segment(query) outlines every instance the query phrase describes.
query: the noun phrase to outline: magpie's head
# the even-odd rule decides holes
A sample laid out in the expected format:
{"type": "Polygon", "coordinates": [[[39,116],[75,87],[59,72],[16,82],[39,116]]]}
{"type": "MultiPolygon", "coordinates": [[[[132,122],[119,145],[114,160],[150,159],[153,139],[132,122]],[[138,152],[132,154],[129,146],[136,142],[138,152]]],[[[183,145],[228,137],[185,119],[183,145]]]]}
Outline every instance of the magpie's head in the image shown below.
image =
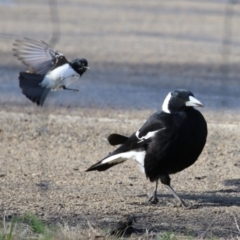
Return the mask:
{"type": "Polygon", "coordinates": [[[88,63],[86,59],[77,59],[73,60],[70,64],[75,71],[81,76],[87,69],[91,69],[88,67],[88,63]]]}
{"type": "Polygon", "coordinates": [[[187,90],[183,89],[178,89],[174,91],[169,93],[165,99],[162,106],[162,110],[167,113],[179,112],[189,107],[203,107],[204,105],[198,100],[194,97],[193,93],[187,90]]]}

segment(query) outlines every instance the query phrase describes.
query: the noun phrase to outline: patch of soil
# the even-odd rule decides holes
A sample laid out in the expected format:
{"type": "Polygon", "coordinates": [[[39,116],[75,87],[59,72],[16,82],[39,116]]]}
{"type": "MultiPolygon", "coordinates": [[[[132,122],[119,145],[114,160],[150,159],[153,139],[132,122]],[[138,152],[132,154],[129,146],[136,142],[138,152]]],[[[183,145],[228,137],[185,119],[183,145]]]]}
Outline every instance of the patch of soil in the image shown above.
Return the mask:
{"type": "Polygon", "coordinates": [[[48,110],[37,110],[20,112],[2,111],[0,115],[0,145],[1,149],[0,162],[1,166],[0,173],[0,217],[18,215],[28,212],[34,213],[51,224],[58,222],[64,222],[86,228],[89,220],[93,225],[106,229],[110,229],[127,216],[135,216],[134,228],[143,229],[151,229],[156,232],[171,231],[181,234],[205,237],[217,236],[219,237],[236,236],[240,234],[237,229],[234,218],[240,222],[240,175],[239,148],[240,130],[239,123],[235,122],[231,115],[222,122],[221,114],[205,113],[205,117],[208,121],[209,133],[207,144],[198,161],[192,167],[172,176],[172,186],[182,198],[190,208],[186,209],[177,206],[176,201],[161,184],[158,191],[159,203],[155,205],[147,204],[148,194],[152,192],[154,187],[138,169],[135,162],[129,161],[114,167],[104,172],[84,172],[88,167],[102,158],[113,149],[107,142],[107,136],[114,132],[129,135],[141,126],[150,112],[146,111],[96,110],[79,109],[76,111],[64,109],[60,111],[48,110]]]}

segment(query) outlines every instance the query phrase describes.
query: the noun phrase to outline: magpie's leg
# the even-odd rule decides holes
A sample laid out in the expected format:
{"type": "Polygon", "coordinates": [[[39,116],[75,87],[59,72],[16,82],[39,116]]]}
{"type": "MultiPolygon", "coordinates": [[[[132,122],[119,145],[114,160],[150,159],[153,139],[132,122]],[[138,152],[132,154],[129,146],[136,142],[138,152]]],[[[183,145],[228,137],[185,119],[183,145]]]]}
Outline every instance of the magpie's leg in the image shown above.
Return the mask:
{"type": "Polygon", "coordinates": [[[148,201],[149,202],[153,204],[155,204],[159,202],[158,197],[157,199],[157,194],[158,180],[156,180],[156,186],[154,191],[152,195],[148,201]]]}
{"type": "Polygon", "coordinates": [[[171,179],[170,179],[169,175],[165,175],[160,177],[161,181],[168,189],[178,201],[183,207],[187,208],[187,206],[184,202],[177,194],[171,186],[170,183],[171,179]]]}
{"type": "Polygon", "coordinates": [[[65,90],[78,91],[80,90],[76,89],[66,88],[64,85],[63,88],[65,90]]]}
{"type": "Polygon", "coordinates": [[[184,202],[177,194],[171,186],[172,185],[165,185],[168,189],[179,202],[181,205],[182,206],[186,208],[187,208],[187,206],[184,202]]]}

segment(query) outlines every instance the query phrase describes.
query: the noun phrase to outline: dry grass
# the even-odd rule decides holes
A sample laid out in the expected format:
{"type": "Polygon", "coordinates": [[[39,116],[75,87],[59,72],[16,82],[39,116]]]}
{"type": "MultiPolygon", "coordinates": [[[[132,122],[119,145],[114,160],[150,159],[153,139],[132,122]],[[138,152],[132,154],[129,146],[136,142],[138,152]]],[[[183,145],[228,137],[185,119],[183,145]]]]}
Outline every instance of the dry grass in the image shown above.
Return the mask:
{"type": "MultiPolygon", "coordinates": [[[[236,230],[239,231],[239,236],[235,237],[223,238],[206,238],[204,232],[201,236],[197,237],[176,234],[173,232],[165,232],[157,233],[149,232],[146,228],[146,231],[140,234],[132,234],[128,236],[124,235],[125,231],[123,233],[123,235],[111,234],[112,229],[108,229],[102,230],[88,222],[88,226],[85,230],[79,226],[71,226],[66,223],[62,224],[58,223],[53,226],[48,226],[42,222],[39,218],[32,214],[25,214],[23,217],[13,218],[10,222],[5,220],[5,216],[2,222],[0,222],[0,240],[28,240],[32,239],[37,240],[78,240],[76,239],[85,240],[107,240],[122,239],[126,238],[130,240],[141,240],[145,239],[162,240],[186,240],[184,239],[192,240],[199,239],[197,240],[210,239],[225,239],[240,240],[240,231],[237,219],[233,218],[236,224],[236,230]]],[[[211,222],[205,233],[208,231],[211,231],[211,222]]]]}
{"type": "MultiPolygon", "coordinates": [[[[84,229],[78,226],[74,227],[67,224],[68,223],[62,224],[59,223],[54,226],[49,226],[45,225],[34,215],[28,214],[23,217],[19,218],[12,219],[12,221],[8,222],[4,218],[0,225],[0,240],[20,240],[24,239],[49,240],[72,240],[79,239],[83,240],[88,239],[102,239],[110,240],[119,238],[119,236],[110,235],[111,229],[105,230],[105,231],[93,226],[89,221],[88,224],[88,228],[84,229]],[[36,221],[31,221],[32,218],[36,221]]],[[[146,229],[146,233],[139,235],[132,236],[128,239],[155,239],[156,235],[149,233],[146,229]]],[[[173,234],[169,234],[169,236],[173,236],[173,234]]],[[[167,239],[172,239],[171,237],[167,239]]],[[[163,236],[167,236],[166,234],[163,236]]]]}

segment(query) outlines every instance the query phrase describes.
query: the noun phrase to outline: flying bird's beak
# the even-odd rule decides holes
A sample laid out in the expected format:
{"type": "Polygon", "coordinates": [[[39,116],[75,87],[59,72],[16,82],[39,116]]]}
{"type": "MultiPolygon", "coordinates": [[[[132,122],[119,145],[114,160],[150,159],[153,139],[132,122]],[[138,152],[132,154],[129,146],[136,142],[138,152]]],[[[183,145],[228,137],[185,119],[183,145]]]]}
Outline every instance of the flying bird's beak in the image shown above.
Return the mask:
{"type": "Polygon", "coordinates": [[[190,96],[189,99],[190,100],[185,103],[186,106],[199,107],[203,107],[204,105],[198,100],[192,96],[190,96]]]}
{"type": "Polygon", "coordinates": [[[83,66],[85,67],[83,68],[90,69],[90,67],[83,66]]]}

